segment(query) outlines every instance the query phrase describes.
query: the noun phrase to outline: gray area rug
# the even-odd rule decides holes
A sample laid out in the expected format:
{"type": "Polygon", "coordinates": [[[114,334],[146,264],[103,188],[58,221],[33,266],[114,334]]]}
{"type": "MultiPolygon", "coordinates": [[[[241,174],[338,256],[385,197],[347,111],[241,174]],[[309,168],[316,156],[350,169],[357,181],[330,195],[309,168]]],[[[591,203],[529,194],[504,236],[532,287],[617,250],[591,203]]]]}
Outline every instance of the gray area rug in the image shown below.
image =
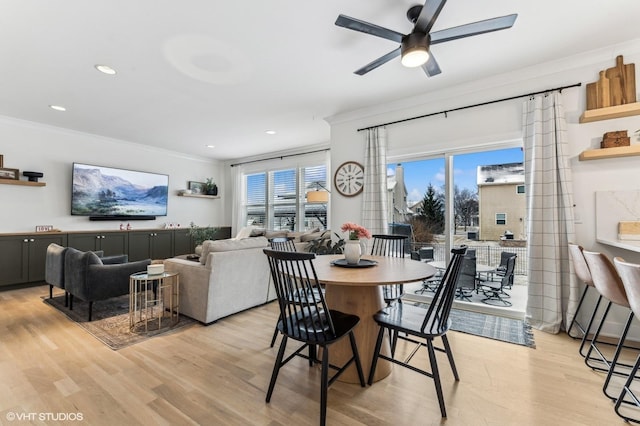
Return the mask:
{"type": "MultiPolygon", "coordinates": [[[[501,341],[526,346],[531,348],[535,348],[535,344],[531,326],[522,320],[485,314],[481,313],[457,309],[451,309],[450,318],[452,323],[451,330],[457,331],[501,341]]],[[[427,308],[429,304],[419,303],[415,303],[416,306],[427,308]]]]}
{"type": "Polygon", "coordinates": [[[177,324],[170,326],[167,320],[159,330],[156,325],[155,329],[150,328],[148,332],[140,331],[131,331],[129,327],[129,294],[101,301],[94,302],[92,312],[92,321],[88,322],[88,303],[80,300],[74,299],[73,311],[64,306],[64,294],[50,299],[46,296],[42,301],[65,314],[68,318],[76,323],[113,350],[117,350],[143,341],[155,336],[175,332],[197,323],[197,321],[185,316],[181,315],[177,324]]]}

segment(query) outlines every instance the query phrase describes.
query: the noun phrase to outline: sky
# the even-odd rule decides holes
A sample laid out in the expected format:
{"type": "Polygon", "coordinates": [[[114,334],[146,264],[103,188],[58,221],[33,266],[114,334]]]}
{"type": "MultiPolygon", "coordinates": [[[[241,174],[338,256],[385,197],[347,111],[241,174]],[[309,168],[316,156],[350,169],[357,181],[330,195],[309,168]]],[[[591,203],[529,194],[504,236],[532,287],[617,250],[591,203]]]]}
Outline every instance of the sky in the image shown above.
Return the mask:
{"type": "MultiPolygon", "coordinates": [[[[523,162],[523,153],[521,147],[468,154],[454,155],[454,182],[460,189],[467,188],[476,192],[477,166],[482,165],[493,165],[519,162],[523,162]]],[[[407,201],[409,205],[422,200],[427,188],[430,183],[439,191],[444,183],[444,158],[437,159],[402,162],[406,187],[408,192],[407,201]]],[[[388,173],[395,173],[395,163],[390,163],[388,173]]]]}

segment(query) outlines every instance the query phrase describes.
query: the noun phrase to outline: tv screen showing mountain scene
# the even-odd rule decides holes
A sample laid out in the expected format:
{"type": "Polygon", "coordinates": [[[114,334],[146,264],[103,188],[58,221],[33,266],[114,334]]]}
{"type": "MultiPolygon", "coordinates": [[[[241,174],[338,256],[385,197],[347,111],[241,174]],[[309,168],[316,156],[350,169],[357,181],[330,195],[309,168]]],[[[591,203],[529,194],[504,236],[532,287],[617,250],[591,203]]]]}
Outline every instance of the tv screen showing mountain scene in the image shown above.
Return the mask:
{"type": "Polygon", "coordinates": [[[168,175],[159,174],[83,164],[73,163],[71,213],[73,215],[96,216],[167,216],[168,188],[168,175]]]}

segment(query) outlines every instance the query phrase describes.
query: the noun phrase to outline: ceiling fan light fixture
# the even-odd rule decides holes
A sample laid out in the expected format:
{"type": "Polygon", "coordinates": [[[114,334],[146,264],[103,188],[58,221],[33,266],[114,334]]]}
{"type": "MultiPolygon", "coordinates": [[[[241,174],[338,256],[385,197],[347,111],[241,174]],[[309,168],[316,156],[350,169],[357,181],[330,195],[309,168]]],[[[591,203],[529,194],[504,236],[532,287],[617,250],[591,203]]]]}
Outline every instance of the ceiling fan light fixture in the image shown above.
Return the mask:
{"type": "Polygon", "coordinates": [[[429,35],[427,34],[417,32],[413,32],[403,37],[401,48],[401,62],[403,66],[411,68],[421,66],[427,62],[429,58],[429,35]]]}

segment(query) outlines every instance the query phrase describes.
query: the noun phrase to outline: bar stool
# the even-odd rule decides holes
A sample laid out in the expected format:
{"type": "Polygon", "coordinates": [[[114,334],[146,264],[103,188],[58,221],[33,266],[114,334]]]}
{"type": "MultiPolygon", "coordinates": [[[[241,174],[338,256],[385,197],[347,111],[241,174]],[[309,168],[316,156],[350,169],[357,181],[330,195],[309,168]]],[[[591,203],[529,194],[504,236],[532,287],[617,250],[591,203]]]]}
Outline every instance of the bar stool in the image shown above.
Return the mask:
{"type": "MultiPolygon", "coordinates": [[[[626,262],[619,256],[614,259],[614,264],[623,283],[632,312],[640,319],[640,265],[626,262]]],[[[624,413],[621,413],[620,409],[622,403],[633,405],[640,409],[640,402],[639,397],[634,394],[630,387],[640,366],[640,356],[638,356],[615,404],[615,412],[626,421],[640,423],[640,418],[630,417],[624,413]],[[628,393],[631,398],[631,401],[625,399],[628,393]]]]}
{"type": "Polygon", "coordinates": [[[613,375],[625,375],[627,374],[616,370],[616,367],[626,367],[630,368],[632,366],[618,362],[633,316],[622,281],[615,267],[605,254],[583,250],[583,254],[591,273],[592,279],[595,287],[602,296],[609,301],[607,307],[594,336],[591,341],[590,346],[585,358],[585,362],[590,368],[599,369],[603,368],[595,368],[590,362],[592,359],[591,354],[594,349],[600,360],[606,367],[607,375],[603,387],[603,391],[606,396],[613,400],[618,398],[608,392],[608,386],[613,375]],[[598,346],[598,338],[612,303],[629,309],[629,314],[618,343],[612,360],[607,359],[598,346]]]}
{"type": "Polygon", "coordinates": [[[567,330],[567,334],[574,339],[580,338],[582,339],[579,351],[580,355],[585,358],[584,348],[588,338],[589,332],[592,326],[602,299],[602,295],[599,295],[586,329],[585,329],[581,323],[577,321],[578,316],[587,294],[590,288],[594,288],[592,277],[587,264],[584,258],[582,246],[572,243],[568,243],[569,252],[572,259],[575,275],[586,285],[573,318],[567,330]],[[582,333],[582,337],[576,334],[572,336],[571,331],[575,325],[582,333]]]}

